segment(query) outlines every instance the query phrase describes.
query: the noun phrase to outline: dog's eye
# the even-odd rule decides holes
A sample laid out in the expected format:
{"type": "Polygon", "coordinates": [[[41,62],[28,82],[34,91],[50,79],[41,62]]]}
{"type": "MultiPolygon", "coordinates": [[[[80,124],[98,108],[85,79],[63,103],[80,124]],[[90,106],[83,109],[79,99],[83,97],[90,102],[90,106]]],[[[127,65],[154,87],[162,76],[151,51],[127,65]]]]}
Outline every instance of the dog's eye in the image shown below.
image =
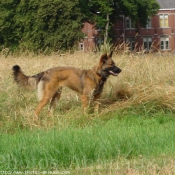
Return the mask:
{"type": "Polygon", "coordinates": [[[115,64],[113,63],[109,63],[110,66],[113,66],[115,64]]]}

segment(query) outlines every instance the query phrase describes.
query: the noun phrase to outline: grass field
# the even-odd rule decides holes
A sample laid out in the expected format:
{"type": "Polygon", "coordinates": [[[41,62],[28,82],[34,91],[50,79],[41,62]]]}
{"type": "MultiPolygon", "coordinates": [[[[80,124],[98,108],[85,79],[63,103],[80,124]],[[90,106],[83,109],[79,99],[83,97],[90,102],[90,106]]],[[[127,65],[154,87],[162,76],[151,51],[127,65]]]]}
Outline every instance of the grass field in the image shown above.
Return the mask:
{"type": "Polygon", "coordinates": [[[61,56],[55,53],[49,56],[42,55],[34,56],[31,53],[18,56],[11,56],[5,57],[4,53],[1,53],[0,58],[0,152],[0,175],[11,172],[14,174],[25,174],[29,173],[38,174],[122,174],[171,174],[175,173],[175,131],[174,133],[175,123],[174,113],[175,107],[175,55],[166,53],[162,54],[158,53],[154,54],[126,54],[114,55],[114,59],[119,67],[122,69],[122,73],[117,77],[110,77],[104,89],[101,101],[101,106],[99,115],[91,114],[84,116],[81,110],[81,105],[78,94],[65,88],[61,99],[57,106],[53,116],[49,116],[47,107],[41,112],[40,123],[37,125],[33,122],[34,110],[37,105],[36,92],[20,90],[13,81],[11,67],[18,63],[27,75],[32,75],[41,71],[58,65],[63,66],[73,66],[81,68],[89,68],[96,64],[101,54],[86,54],[82,53],[68,54],[61,56]]]}

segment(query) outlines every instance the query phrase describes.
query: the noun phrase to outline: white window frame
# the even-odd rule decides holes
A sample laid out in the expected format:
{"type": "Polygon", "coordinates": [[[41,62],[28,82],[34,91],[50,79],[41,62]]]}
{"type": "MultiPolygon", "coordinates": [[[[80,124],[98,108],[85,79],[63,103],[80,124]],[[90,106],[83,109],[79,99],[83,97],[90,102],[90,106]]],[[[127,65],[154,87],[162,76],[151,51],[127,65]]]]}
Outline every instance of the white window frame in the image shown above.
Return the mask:
{"type": "Polygon", "coordinates": [[[163,36],[161,37],[160,38],[160,49],[163,50],[169,50],[169,37],[167,36],[168,37],[163,36]]]}
{"type": "Polygon", "coordinates": [[[135,27],[134,22],[133,24],[131,18],[127,17],[126,16],[125,21],[126,29],[134,29],[135,27]]]}
{"type": "Polygon", "coordinates": [[[149,51],[151,49],[152,43],[152,37],[148,36],[144,36],[146,37],[143,37],[143,45],[145,50],[149,51]]]}
{"type": "Polygon", "coordinates": [[[135,48],[135,38],[133,37],[127,37],[126,39],[126,43],[129,43],[130,50],[134,50],[135,48]]]}
{"type": "Polygon", "coordinates": [[[151,28],[152,27],[151,22],[151,18],[148,18],[148,19],[147,23],[146,28],[151,28]]]}
{"type": "Polygon", "coordinates": [[[168,28],[169,27],[168,14],[159,14],[159,22],[160,28],[168,28]]]}
{"type": "Polygon", "coordinates": [[[82,42],[80,43],[79,44],[79,50],[85,51],[84,50],[84,43],[82,42]]]}

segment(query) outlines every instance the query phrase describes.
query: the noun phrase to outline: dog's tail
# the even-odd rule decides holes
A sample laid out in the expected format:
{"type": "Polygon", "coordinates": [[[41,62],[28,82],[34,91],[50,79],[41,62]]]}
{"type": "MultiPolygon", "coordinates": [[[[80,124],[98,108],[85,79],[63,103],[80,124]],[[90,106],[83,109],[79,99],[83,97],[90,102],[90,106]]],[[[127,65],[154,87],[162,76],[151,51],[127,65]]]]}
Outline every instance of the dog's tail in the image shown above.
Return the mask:
{"type": "Polygon", "coordinates": [[[44,72],[42,72],[38,74],[31,76],[26,76],[21,69],[20,66],[16,65],[14,67],[13,65],[12,71],[13,69],[13,74],[14,80],[18,85],[18,86],[28,90],[35,90],[37,87],[38,83],[41,79],[43,76],[44,72]]]}

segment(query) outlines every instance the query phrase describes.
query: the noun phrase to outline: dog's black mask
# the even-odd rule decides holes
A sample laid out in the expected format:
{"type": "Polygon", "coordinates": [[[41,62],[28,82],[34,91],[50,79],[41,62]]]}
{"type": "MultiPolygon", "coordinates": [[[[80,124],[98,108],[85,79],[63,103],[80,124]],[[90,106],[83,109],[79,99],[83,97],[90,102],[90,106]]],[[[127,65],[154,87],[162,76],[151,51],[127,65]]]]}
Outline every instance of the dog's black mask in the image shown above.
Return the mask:
{"type": "Polygon", "coordinates": [[[103,72],[101,73],[103,78],[104,76],[106,78],[110,75],[117,76],[122,70],[116,66],[111,66],[113,67],[108,67],[101,71],[103,72]]]}

